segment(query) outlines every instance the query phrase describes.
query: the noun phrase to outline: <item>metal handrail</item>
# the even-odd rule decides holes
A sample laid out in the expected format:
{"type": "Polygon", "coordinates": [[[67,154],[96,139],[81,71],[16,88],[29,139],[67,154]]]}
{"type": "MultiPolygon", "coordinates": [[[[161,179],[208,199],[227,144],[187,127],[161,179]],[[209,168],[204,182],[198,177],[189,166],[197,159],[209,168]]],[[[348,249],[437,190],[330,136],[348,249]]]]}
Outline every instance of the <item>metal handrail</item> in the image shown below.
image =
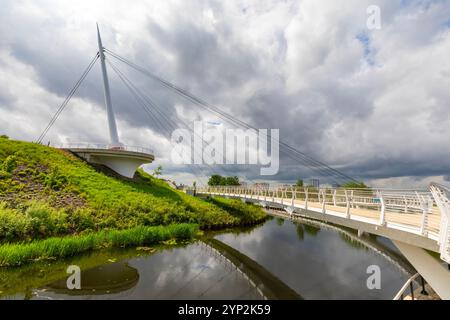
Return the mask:
{"type": "Polygon", "coordinates": [[[431,185],[429,186],[433,186],[439,188],[441,190],[446,193],[447,197],[449,197],[450,199],[450,188],[441,184],[437,183],[433,183],[435,182],[429,184],[431,185]]]}
{"type": "Polygon", "coordinates": [[[153,155],[154,153],[152,149],[144,147],[138,146],[121,145],[120,147],[114,147],[110,145],[102,143],[86,143],[80,142],[82,143],[65,143],[51,146],[62,149],[90,149],[113,150],[120,150],[132,152],[142,153],[149,154],[153,155]]]}
{"type": "MultiPolygon", "coordinates": [[[[420,275],[421,274],[417,273],[416,274],[409,278],[392,300],[403,300],[403,297],[407,289],[408,289],[409,287],[411,295],[413,301],[414,299],[414,289],[413,282],[416,282],[416,284],[420,285],[416,280],[420,275]]],[[[424,280],[425,279],[421,278],[422,282],[422,291],[425,295],[426,294],[424,280]]]]}
{"type": "MultiPolygon", "coordinates": [[[[400,210],[406,208],[412,212],[423,213],[424,205],[428,207],[429,213],[434,203],[431,192],[422,192],[420,191],[404,193],[394,190],[384,191],[376,190],[362,193],[361,190],[338,188],[319,188],[314,191],[307,191],[310,198],[314,195],[314,198],[323,197],[322,202],[342,204],[348,201],[347,196],[351,199],[352,204],[367,206],[380,206],[382,197],[386,207],[400,210]]],[[[258,187],[243,187],[237,186],[233,187],[227,186],[214,186],[214,190],[227,191],[235,190],[246,191],[252,193],[258,192],[284,194],[283,198],[289,198],[294,195],[296,199],[300,199],[306,197],[306,189],[286,188],[278,190],[263,189],[258,187]],[[286,197],[286,193],[291,196],[286,197]]]]}

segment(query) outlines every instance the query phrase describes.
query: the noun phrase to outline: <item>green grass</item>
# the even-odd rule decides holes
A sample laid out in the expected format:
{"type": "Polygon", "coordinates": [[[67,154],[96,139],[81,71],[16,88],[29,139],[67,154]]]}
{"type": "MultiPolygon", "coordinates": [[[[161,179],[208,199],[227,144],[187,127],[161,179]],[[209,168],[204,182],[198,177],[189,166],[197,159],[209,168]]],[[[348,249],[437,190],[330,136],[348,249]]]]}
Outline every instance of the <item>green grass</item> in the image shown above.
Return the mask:
{"type": "Polygon", "coordinates": [[[159,243],[171,239],[185,240],[193,237],[198,229],[198,226],[193,224],[179,224],[175,225],[146,227],[144,226],[126,230],[119,230],[103,231],[85,235],[69,236],[61,238],[50,238],[23,244],[5,244],[0,247],[0,266],[4,267],[19,266],[36,260],[65,258],[96,249],[121,247],[138,246],[159,243]]]}
{"type": "Polygon", "coordinates": [[[20,242],[25,243],[35,240],[97,232],[104,230],[120,230],[131,229],[141,226],[154,226],[184,223],[197,224],[203,229],[215,229],[259,222],[264,214],[261,208],[249,207],[242,203],[216,200],[207,201],[187,195],[168,186],[164,181],[155,178],[140,170],[134,180],[129,180],[112,177],[98,171],[76,157],[63,151],[32,143],[11,140],[0,137],[0,244],[20,242]]]}
{"type": "Polygon", "coordinates": [[[241,225],[249,225],[261,222],[268,218],[262,209],[258,206],[253,204],[243,203],[242,201],[234,199],[229,199],[218,197],[214,197],[208,201],[226,211],[233,216],[239,219],[241,225]]]}

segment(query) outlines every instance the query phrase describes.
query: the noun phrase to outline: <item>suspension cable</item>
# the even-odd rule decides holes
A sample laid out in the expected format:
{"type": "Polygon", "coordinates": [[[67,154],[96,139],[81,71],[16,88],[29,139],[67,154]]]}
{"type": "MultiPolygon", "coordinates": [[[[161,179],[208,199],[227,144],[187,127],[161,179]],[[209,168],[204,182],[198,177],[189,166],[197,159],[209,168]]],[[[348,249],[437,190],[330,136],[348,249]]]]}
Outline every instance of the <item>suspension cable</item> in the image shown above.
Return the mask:
{"type": "MultiPolygon", "coordinates": [[[[158,118],[151,110],[152,108],[162,117],[164,121],[168,124],[169,128],[168,139],[170,139],[170,130],[174,131],[177,127],[177,123],[170,119],[152,99],[147,95],[140,91],[126,75],[115,65],[108,59],[106,59],[107,62],[119,77],[120,79],[126,86],[144,110],[146,112],[153,117],[158,118]],[[153,108],[147,106],[149,105],[153,108]]],[[[180,122],[188,131],[201,139],[202,143],[204,143],[203,137],[200,136],[185,123],[187,122],[184,121],[175,114],[176,120],[180,122]]],[[[211,171],[213,173],[216,171],[211,165],[207,164],[206,165],[211,171]]],[[[227,173],[226,172],[219,163],[219,167],[223,173],[227,173]]],[[[224,156],[219,150],[218,152],[219,156],[224,156]]],[[[247,178],[249,181],[254,183],[253,179],[247,178]]],[[[195,173],[193,174],[199,179],[200,179],[195,173]]],[[[158,123],[160,121],[157,119],[158,123]]],[[[204,174],[206,172],[201,172],[204,174]]]]}
{"type": "MultiPolygon", "coordinates": [[[[174,91],[174,92],[196,104],[218,115],[223,119],[236,125],[257,131],[257,129],[241,120],[235,118],[216,107],[191,94],[187,91],[157,76],[140,66],[130,61],[107,49],[104,50],[116,59],[126,64],[134,69],[155,80],[164,86],[174,91]]],[[[280,143],[280,145],[287,149],[285,153],[293,159],[301,162],[309,168],[331,176],[330,178],[335,177],[340,180],[357,182],[355,179],[331,167],[320,161],[310,157],[304,153],[296,149],[288,144],[281,141],[276,141],[276,138],[275,141],[280,143]]]]}
{"type": "MultiPolygon", "coordinates": [[[[167,135],[166,138],[170,139],[171,132],[174,130],[175,126],[171,125],[169,121],[165,120],[169,123],[165,123],[159,120],[149,107],[145,101],[146,96],[141,92],[134,85],[114,64],[107,59],[106,60],[109,65],[118,76],[119,78],[124,84],[132,95],[150,118],[154,120],[162,130],[160,130],[167,135]]],[[[192,173],[203,186],[205,186],[205,184],[202,180],[201,176],[194,166],[190,166],[192,173]]],[[[152,105],[157,108],[155,110],[160,110],[156,105],[152,105]]]]}

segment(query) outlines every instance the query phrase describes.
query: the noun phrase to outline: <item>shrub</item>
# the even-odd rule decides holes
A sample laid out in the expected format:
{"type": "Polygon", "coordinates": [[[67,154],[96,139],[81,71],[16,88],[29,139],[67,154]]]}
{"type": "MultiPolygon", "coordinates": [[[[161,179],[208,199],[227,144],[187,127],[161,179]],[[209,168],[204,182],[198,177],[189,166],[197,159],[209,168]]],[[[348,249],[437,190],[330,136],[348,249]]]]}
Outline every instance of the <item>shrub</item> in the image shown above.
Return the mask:
{"type": "Polygon", "coordinates": [[[63,175],[61,174],[57,168],[55,168],[55,169],[51,171],[51,173],[45,176],[44,183],[48,188],[55,190],[60,190],[67,182],[67,178],[63,175]]]}
{"type": "Polygon", "coordinates": [[[32,203],[26,210],[26,216],[30,219],[30,223],[33,236],[38,237],[45,237],[64,233],[68,230],[67,215],[64,211],[54,209],[45,204],[39,203],[32,203]]]}
{"type": "Polygon", "coordinates": [[[92,211],[90,209],[80,208],[81,209],[77,209],[68,216],[69,224],[71,229],[78,232],[86,230],[92,230],[95,228],[95,224],[92,211]]]}
{"type": "Polygon", "coordinates": [[[11,155],[7,157],[6,158],[3,162],[1,168],[2,170],[7,172],[10,173],[17,167],[17,159],[15,155],[11,155]]]}
{"type": "Polygon", "coordinates": [[[17,210],[7,208],[5,203],[0,203],[0,240],[8,241],[9,242],[21,238],[25,238],[29,236],[31,228],[30,221],[24,214],[17,210]]]}
{"type": "Polygon", "coordinates": [[[4,169],[0,169],[0,179],[7,179],[11,178],[12,175],[8,172],[3,170],[4,169]]]}

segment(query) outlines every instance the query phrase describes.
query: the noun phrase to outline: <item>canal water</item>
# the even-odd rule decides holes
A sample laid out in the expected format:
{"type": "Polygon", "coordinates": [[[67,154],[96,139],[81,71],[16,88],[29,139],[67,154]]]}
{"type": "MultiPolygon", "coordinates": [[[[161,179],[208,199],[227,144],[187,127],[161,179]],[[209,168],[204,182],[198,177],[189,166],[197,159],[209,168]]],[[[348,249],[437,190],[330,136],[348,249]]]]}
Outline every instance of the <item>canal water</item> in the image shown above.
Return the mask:
{"type": "MultiPolygon", "coordinates": [[[[380,237],[356,234],[353,230],[340,228],[307,220],[293,222],[279,218],[273,218],[261,225],[246,229],[234,229],[219,233],[206,234],[204,239],[189,243],[157,247],[99,251],[64,261],[37,263],[13,270],[0,270],[0,297],[6,299],[243,299],[392,299],[413,271],[389,240],[380,237]],[[67,285],[68,275],[65,271],[70,264],[81,268],[81,290],[68,290],[67,285]],[[380,271],[380,288],[368,288],[368,278],[373,275],[374,268],[380,271]]],[[[369,284],[377,284],[370,278],[369,284]]]]}

